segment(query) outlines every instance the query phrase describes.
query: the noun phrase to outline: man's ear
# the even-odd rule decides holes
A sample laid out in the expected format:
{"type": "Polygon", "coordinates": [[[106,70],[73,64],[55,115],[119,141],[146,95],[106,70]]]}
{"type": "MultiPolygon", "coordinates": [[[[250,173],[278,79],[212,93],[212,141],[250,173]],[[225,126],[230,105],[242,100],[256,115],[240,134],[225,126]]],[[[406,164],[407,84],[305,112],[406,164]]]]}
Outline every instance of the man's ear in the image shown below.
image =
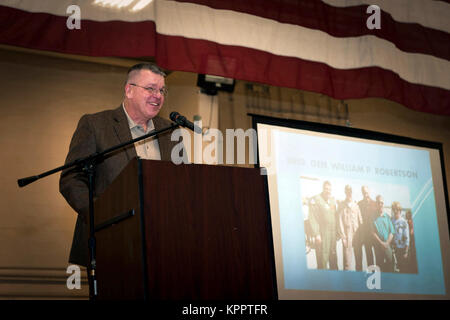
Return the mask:
{"type": "Polygon", "coordinates": [[[129,98],[132,97],[132,91],[131,87],[133,87],[129,84],[126,84],[124,88],[125,97],[129,98]]]}

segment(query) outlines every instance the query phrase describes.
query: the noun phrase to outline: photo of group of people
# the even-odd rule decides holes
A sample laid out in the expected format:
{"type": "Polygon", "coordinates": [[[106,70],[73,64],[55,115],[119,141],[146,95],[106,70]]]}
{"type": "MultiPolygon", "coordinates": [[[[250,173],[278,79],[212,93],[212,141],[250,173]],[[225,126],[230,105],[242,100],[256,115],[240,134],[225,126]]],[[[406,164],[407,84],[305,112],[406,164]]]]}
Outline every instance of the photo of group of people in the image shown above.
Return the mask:
{"type": "MultiPolygon", "coordinates": [[[[333,186],[331,181],[327,180],[322,182],[322,189],[320,193],[302,198],[307,264],[308,269],[320,269],[354,271],[366,271],[369,266],[376,265],[381,272],[412,273],[418,273],[417,264],[413,217],[411,210],[403,207],[399,201],[394,201],[386,203],[382,194],[372,195],[368,185],[361,185],[361,199],[354,199],[354,193],[352,185],[348,184],[344,186],[340,182],[339,187],[344,189],[345,199],[336,199],[333,195],[333,186]]],[[[389,193],[389,199],[394,197],[389,193]]]]}
{"type": "Polygon", "coordinates": [[[357,298],[371,298],[375,292],[381,296],[394,294],[404,298],[410,295],[444,295],[448,293],[447,277],[449,244],[446,204],[438,150],[376,139],[371,135],[350,135],[335,133],[335,128],[324,128],[324,133],[315,126],[284,127],[271,124],[263,124],[258,129],[258,143],[260,143],[259,129],[266,129],[271,140],[266,146],[272,153],[271,157],[260,150],[261,167],[268,168],[267,173],[275,262],[279,296],[287,299],[322,296],[340,298],[348,295],[357,298]]]}

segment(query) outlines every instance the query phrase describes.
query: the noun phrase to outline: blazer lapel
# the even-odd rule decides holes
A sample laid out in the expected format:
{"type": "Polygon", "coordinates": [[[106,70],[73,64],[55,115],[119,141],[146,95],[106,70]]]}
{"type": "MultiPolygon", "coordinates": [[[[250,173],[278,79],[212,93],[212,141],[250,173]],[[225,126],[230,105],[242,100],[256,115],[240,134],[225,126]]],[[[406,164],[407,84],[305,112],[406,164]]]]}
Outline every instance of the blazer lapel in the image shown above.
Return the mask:
{"type": "MultiPolygon", "coordinates": [[[[113,124],[114,130],[119,141],[119,143],[123,143],[131,140],[132,138],[127,118],[122,106],[114,110],[113,115],[113,124]]],[[[124,148],[127,155],[128,161],[138,156],[137,155],[134,145],[130,145],[124,148]]]]}

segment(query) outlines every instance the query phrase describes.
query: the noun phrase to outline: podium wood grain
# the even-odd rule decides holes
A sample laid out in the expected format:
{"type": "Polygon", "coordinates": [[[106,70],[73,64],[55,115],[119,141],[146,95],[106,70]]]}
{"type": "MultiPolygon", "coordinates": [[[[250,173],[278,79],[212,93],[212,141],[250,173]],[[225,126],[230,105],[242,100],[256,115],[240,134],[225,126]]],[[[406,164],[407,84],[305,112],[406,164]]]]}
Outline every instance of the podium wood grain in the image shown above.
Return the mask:
{"type": "Polygon", "coordinates": [[[146,160],[133,160],[108,189],[96,202],[96,225],[134,208],[135,215],[96,233],[97,243],[97,272],[99,299],[145,299],[207,300],[251,299],[267,300],[275,298],[274,270],[270,223],[265,183],[265,176],[261,176],[258,169],[204,165],[175,165],[169,162],[146,160]]]}

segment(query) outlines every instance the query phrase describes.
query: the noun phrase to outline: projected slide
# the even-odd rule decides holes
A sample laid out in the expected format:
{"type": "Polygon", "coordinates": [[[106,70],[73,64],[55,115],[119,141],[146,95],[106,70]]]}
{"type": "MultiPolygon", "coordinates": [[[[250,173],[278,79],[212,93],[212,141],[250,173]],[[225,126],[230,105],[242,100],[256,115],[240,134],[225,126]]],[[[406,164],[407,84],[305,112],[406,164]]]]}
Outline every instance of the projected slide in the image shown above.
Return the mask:
{"type": "Polygon", "coordinates": [[[262,124],[257,124],[260,165],[268,169],[268,177],[278,285],[280,298],[295,298],[295,293],[308,291],[385,293],[385,294],[447,295],[443,255],[448,261],[448,225],[438,151],[425,148],[309,131],[262,124]]]}

